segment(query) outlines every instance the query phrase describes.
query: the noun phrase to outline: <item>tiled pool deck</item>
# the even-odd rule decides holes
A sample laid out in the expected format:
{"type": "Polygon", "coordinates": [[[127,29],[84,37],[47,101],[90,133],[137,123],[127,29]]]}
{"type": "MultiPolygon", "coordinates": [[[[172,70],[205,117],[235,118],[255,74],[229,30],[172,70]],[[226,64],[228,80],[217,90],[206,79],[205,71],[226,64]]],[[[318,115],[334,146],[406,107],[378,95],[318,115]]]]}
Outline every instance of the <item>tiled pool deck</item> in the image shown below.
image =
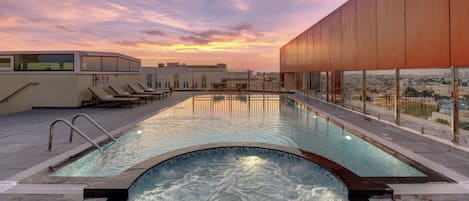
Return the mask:
{"type": "MultiPolygon", "coordinates": [[[[3,192],[4,188],[12,181],[18,181],[39,170],[38,164],[51,159],[75,148],[88,144],[77,136],[75,143],[67,144],[68,132],[64,127],[58,126],[54,138],[54,151],[47,153],[48,133],[49,125],[54,119],[61,118],[71,119],[76,113],[85,113],[90,115],[106,129],[115,133],[161,110],[176,104],[192,96],[193,92],[177,92],[167,98],[131,109],[125,108],[93,108],[71,109],[39,109],[13,114],[0,116],[0,200],[80,200],[83,186],[77,185],[36,185],[20,184],[3,192]],[[51,190],[57,187],[61,190],[51,190]]],[[[308,104],[321,111],[326,111],[336,119],[356,126],[363,131],[372,133],[379,137],[384,142],[389,142],[398,146],[403,147],[422,158],[434,163],[443,171],[447,170],[454,171],[450,176],[462,184],[436,184],[414,185],[410,186],[402,185],[391,186],[397,189],[395,193],[402,192],[402,196],[395,199],[400,200],[469,200],[469,183],[465,183],[469,175],[469,154],[455,151],[449,147],[402,129],[363,116],[333,105],[308,98],[308,104]],[[412,195],[419,192],[424,195],[418,197],[412,195]],[[438,195],[431,195],[430,191],[438,195]]],[[[85,133],[95,133],[90,138],[96,138],[102,134],[84,121],[78,123],[80,128],[84,128],[85,133]]],[[[294,95],[292,96],[300,100],[302,96],[294,95]]]]}

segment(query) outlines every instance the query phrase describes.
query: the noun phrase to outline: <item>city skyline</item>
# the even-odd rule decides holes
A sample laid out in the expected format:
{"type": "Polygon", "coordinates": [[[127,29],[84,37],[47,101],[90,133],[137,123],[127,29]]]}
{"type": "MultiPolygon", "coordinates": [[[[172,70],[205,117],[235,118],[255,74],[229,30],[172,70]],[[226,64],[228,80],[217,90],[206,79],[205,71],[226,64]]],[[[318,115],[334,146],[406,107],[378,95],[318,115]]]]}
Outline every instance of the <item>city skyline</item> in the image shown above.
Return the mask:
{"type": "Polygon", "coordinates": [[[279,49],[281,45],[290,40],[300,31],[310,26],[347,0],[281,0],[277,1],[263,0],[250,1],[240,0],[213,1],[209,0],[187,1],[159,1],[131,2],[118,0],[97,2],[86,0],[50,1],[37,1],[33,0],[21,1],[5,0],[0,2],[0,35],[4,40],[0,45],[0,49],[7,51],[14,50],[81,50],[118,52],[141,58],[143,66],[157,66],[158,63],[175,62],[198,64],[226,63],[230,69],[239,70],[250,69],[256,71],[279,71],[279,49]]]}

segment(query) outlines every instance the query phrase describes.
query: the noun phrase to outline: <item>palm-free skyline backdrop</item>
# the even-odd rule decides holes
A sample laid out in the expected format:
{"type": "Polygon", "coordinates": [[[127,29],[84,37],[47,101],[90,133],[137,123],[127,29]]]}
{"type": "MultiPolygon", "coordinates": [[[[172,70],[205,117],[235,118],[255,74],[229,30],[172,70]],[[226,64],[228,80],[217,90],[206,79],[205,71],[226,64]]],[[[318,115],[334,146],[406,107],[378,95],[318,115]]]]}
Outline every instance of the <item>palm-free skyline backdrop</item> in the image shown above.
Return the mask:
{"type": "Polygon", "coordinates": [[[155,66],[159,63],[174,62],[183,62],[191,64],[204,64],[227,63],[230,69],[244,70],[248,68],[257,71],[279,71],[279,48],[291,39],[345,2],[347,0],[138,0],[109,0],[105,1],[89,0],[0,0],[0,51],[19,50],[82,50],[118,52],[142,59],[142,66],[155,66]]]}

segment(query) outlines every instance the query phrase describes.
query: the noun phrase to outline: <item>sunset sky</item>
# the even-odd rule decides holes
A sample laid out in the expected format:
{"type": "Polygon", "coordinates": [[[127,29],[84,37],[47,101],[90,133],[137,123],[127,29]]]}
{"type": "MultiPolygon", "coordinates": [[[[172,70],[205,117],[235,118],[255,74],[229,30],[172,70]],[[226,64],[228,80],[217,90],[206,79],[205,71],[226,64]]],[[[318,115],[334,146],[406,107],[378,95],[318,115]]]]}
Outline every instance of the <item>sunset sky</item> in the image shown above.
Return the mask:
{"type": "Polygon", "coordinates": [[[192,64],[205,64],[226,63],[230,69],[237,70],[251,69],[257,71],[279,71],[279,48],[284,44],[345,2],[347,0],[138,0],[111,0],[107,1],[89,0],[0,0],[0,51],[19,50],[81,50],[117,52],[142,59],[142,66],[155,66],[159,63],[178,62],[192,64]]]}

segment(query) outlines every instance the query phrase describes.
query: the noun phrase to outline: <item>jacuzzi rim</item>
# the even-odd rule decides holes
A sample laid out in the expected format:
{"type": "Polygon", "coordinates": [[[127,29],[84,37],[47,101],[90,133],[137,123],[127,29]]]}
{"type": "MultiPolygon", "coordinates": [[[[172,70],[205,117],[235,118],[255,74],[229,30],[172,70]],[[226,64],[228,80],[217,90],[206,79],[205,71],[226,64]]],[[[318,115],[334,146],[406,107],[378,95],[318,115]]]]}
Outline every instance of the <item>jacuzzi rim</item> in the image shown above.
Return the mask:
{"type": "Polygon", "coordinates": [[[117,176],[109,178],[104,181],[85,187],[84,192],[84,198],[96,198],[107,197],[109,201],[123,201],[128,199],[129,191],[133,184],[148,171],[162,163],[179,156],[195,152],[213,149],[230,148],[256,148],[282,152],[294,155],[310,161],[320,166],[332,174],[345,185],[348,191],[348,196],[349,200],[361,200],[365,198],[369,198],[375,196],[385,196],[389,197],[393,195],[393,191],[388,185],[376,182],[366,178],[358,176],[346,168],[320,155],[299,149],[285,146],[262,143],[244,142],[231,142],[227,143],[215,143],[191,146],[164,153],[160,155],[152,157],[129,168],[117,176]]]}

